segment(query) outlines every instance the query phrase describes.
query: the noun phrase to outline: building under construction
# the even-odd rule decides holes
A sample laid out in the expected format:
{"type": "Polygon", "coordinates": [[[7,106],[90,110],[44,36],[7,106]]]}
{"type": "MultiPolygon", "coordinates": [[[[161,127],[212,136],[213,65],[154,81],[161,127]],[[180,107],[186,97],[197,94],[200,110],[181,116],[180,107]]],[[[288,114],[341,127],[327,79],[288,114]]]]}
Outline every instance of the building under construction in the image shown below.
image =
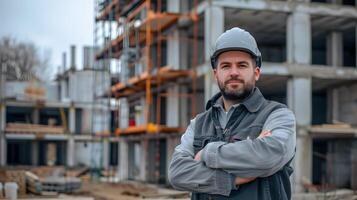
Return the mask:
{"type": "Polygon", "coordinates": [[[28,84],[6,82],[2,71],[0,93],[0,166],[30,165],[34,166],[43,165],[86,166],[97,169],[115,168],[115,176],[120,180],[134,180],[167,185],[167,169],[173,152],[190,120],[204,110],[205,102],[219,90],[213,78],[209,59],[212,47],[217,37],[227,29],[238,26],[247,30],[256,38],[263,57],[262,74],[258,86],[266,98],[287,104],[295,113],[297,122],[297,147],[294,162],[293,186],[295,192],[316,191],[326,188],[344,188],[357,189],[357,84],[356,54],[357,39],[357,4],[355,0],[172,0],[95,0],[95,13],[94,48],[85,49],[84,70],[75,70],[75,51],[72,47],[70,67],[66,67],[66,55],[55,85],[39,86],[28,84]]]}
{"type": "Polygon", "coordinates": [[[295,171],[293,176],[295,192],[321,187],[357,189],[357,141],[355,140],[357,120],[357,95],[356,42],[357,17],[356,0],[295,0],[259,0],[255,1],[201,0],[190,1],[186,0],[105,0],[96,2],[95,44],[98,49],[96,58],[114,78],[107,95],[113,99],[118,110],[115,133],[119,140],[119,163],[118,172],[121,179],[134,179],[155,182],[165,182],[167,166],[174,148],[178,144],[180,135],[193,117],[204,109],[205,102],[219,90],[212,75],[209,59],[211,47],[218,36],[227,29],[238,26],[247,30],[256,38],[263,56],[262,78],[257,84],[266,98],[287,104],[296,114],[297,124],[297,149],[294,161],[295,171]]]}
{"type": "Polygon", "coordinates": [[[94,101],[94,97],[110,85],[109,75],[103,71],[94,71],[94,48],[88,46],[83,48],[83,66],[81,70],[76,64],[76,47],[71,45],[70,54],[70,64],[67,68],[66,53],[63,53],[63,62],[54,81],[50,83],[42,82],[38,80],[22,81],[6,81],[6,67],[2,67],[1,80],[1,108],[0,123],[1,131],[0,150],[1,166],[66,166],[70,168],[77,166],[90,167],[96,169],[104,168],[108,170],[110,165],[115,166],[118,160],[111,158],[108,154],[117,155],[117,142],[104,131],[109,129],[111,112],[106,102],[94,101]],[[93,90],[95,84],[98,90],[93,90]]]}

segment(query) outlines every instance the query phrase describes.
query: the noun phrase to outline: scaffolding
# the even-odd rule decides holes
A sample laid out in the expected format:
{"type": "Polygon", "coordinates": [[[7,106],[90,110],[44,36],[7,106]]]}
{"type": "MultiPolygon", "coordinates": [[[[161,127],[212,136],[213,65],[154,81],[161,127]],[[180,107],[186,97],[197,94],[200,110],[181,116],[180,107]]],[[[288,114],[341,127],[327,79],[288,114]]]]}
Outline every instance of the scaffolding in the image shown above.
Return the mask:
{"type": "Polygon", "coordinates": [[[171,12],[165,11],[165,5],[161,0],[155,1],[146,0],[126,1],[103,1],[97,5],[102,6],[98,16],[96,17],[96,21],[102,20],[115,21],[118,23],[117,36],[112,40],[106,42],[101,50],[96,55],[97,60],[114,59],[120,59],[120,68],[121,78],[119,82],[112,85],[108,91],[107,95],[116,99],[118,103],[116,105],[120,106],[120,98],[125,98],[129,99],[145,96],[144,114],[145,118],[145,124],[136,124],[134,120],[129,120],[129,127],[125,128],[119,128],[119,124],[116,125],[115,135],[139,134],[148,133],[177,133],[183,131],[184,127],[170,127],[162,123],[161,108],[162,99],[174,95],[179,98],[189,98],[191,102],[191,116],[196,116],[196,67],[198,63],[197,55],[198,19],[196,12],[197,3],[195,0],[193,9],[187,13],[171,12]],[[173,39],[177,39],[183,42],[191,43],[193,49],[191,62],[191,66],[179,66],[179,69],[174,69],[170,66],[165,65],[162,50],[163,43],[173,39]],[[184,37],[174,38],[169,36],[172,26],[178,23],[180,18],[189,19],[193,25],[192,38],[184,37]],[[169,83],[175,83],[190,84],[191,92],[181,92],[174,94],[165,92],[169,83]]]}
{"type": "MultiPolygon", "coordinates": [[[[187,1],[187,12],[183,12],[178,8],[170,13],[167,8],[168,1],[134,0],[96,0],[94,40],[96,48],[96,58],[98,62],[98,70],[107,70],[111,80],[111,84],[101,96],[107,98],[107,105],[109,109],[113,108],[111,130],[101,130],[120,140],[124,140],[128,146],[127,155],[131,158],[127,161],[129,166],[127,173],[129,178],[141,178],[147,173],[151,182],[161,183],[166,181],[166,154],[170,154],[165,149],[169,139],[178,137],[185,129],[188,122],[179,122],[178,117],[180,113],[171,113],[178,116],[173,123],[166,119],[168,110],[163,117],[167,101],[175,101],[178,111],[180,106],[179,99],[184,98],[185,111],[181,113],[188,118],[188,114],[193,118],[196,114],[196,88],[197,82],[196,68],[198,64],[198,28],[199,18],[196,10],[198,1],[187,1]],[[167,54],[172,53],[167,50],[169,43],[173,46],[179,43],[186,43],[189,51],[184,53],[187,58],[183,63],[178,59],[170,63],[167,54]],[[138,169],[135,155],[148,160],[155,160],[149,164],[144,161],[138,169]],[[177,29],[180,22],[190,27],[189,31],[177,29]],[[136,154],[139,149],[144,150],[143,155],[136,154]],[[184,31],[183,37],[179,31],[184,31]],[[172,35],[176,29],[176,35],[172,35]],[[139,145],[139,141],[144,142],[139,145]]],[[[93,133],[103,139],[103,134],[93,133]]],[[[177,6],[182,1],[177,1],[177,6]]],[[[179,51],[174,53],[182,54],[179,51]]]]}

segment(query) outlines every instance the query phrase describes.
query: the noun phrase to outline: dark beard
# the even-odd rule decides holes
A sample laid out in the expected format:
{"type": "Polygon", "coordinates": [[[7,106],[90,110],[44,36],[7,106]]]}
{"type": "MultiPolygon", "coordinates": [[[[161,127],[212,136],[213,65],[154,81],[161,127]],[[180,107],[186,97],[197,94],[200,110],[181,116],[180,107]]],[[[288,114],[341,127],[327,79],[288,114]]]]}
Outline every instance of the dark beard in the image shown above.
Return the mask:
{"type": "Polygon", "coordinates": [[[232,101],[237,101],[241,102],[242,101],[251,94],[251,93],[253,89],[251,88],[245,88],[243,92],[239,93],[227,93],[226,91],[222,90],[221,89],[221,93],[224,98],[224,99],[232,101]]]}
{"type": "Polygon", "coordinates": [[[227,92],[226,89],[225,85],[221,86],[223,85],[218,84],[219,88],[224,99],[232,101],[237,101],[241,102],[242,101],[247,97],[250,95],[254,88],[254,85],[248,85],[245,87],[244,87],[242,91],[227,92]]]}

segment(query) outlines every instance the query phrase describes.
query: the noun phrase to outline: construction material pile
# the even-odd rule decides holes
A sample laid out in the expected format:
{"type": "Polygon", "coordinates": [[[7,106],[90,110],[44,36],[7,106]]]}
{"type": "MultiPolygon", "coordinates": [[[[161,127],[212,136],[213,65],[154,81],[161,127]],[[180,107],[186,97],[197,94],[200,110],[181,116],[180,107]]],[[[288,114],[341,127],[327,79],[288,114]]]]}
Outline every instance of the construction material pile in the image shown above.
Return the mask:
{"type": "Polygon", "coordinates": [[[56,195],[60,193],[72,193],[80,189],[82,185],[82,182],[80,178],[75,176],[77,176],[84,173],[82,172],[86,170],[74,170],[73,172],[67,173],[63,167],[38,167],[30,169],[0,169],[0,183],[4,183],[11,182],[16,183],[18,187],[18,196],[26,196],[27,194],[42,195],[48,196],[49,195],[56,195]]]}
{"type": "Polygon", "coordinates": [[[81,188],[81,181],[79,178],[75,177],[46,177],[41,181],[42,185],[42,190],[45,191],[50,192],[67,193],[71,193],[81,188]]]}

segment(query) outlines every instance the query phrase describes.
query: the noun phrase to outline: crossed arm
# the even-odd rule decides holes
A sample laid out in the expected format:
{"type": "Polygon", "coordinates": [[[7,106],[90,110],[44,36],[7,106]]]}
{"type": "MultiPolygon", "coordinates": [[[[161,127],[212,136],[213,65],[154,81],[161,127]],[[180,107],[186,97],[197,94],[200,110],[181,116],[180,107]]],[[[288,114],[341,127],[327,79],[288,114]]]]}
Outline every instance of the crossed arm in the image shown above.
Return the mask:
{"type": "Polygon", "coordinates": [[[212,142],[206,145],[204,149],[195,156],[193,152],[194,120],[192,120],[190,125],[181,139],[181,144],[176,147],[169,169],[169,180],[174,187],[178,189],[192,191],[214,194],[229,195],[231,190],[236,189],[236,185],[242,184],[253,180],[257,177],[262,177],[269,176],[275,173],[285,165],[293,156],[296,142],[295,127],[295,120],[294,116],[290,110],[283,108],[275,111],[270,115],[263,126],[263,130],[269,130],[272,132],[266,132],[259,138],[251,140],[246,140],[232,143],[220,142],[212,142]]]}
{"type": "MultiPolygon", "coordinates": [[[[258,177],[250,177],[242,178],[237,176],[236,178],[235,176],[234,184],[237,185],[241,185],[252,181],[256,179],[258,177]]],[[[258,137],[258,139],[261,138],[269,136],[271,136],[271,131],[269,130],[263,130],[258,137]]],[[[194,160],[198,161],[202,161],[201,154],[202,154],[202,150],[201,150],[195,155],[194,160]]]]}

